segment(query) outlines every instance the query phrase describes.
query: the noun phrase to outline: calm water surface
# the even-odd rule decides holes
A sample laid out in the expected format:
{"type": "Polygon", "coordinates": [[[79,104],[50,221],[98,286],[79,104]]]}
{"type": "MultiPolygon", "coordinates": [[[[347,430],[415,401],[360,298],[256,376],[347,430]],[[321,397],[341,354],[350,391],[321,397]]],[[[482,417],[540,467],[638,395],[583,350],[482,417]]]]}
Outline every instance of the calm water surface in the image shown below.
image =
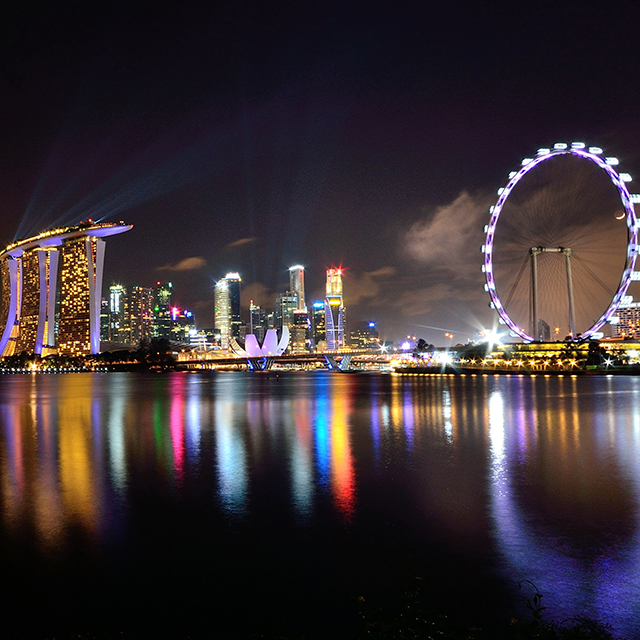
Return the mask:
{"type": "Polygon", "coordinates": [[[0,568],[6,597],[2,599],[0,625],[20,625],[24,637],[82,630],[106,630],[158,637],[192,636],[231,637],[266,631],[324,637],[358,630],[358,599],[392,609],[418,573],[429,606],[473,623],[501,628],[523,610],[518,581],[531,580],[539,587],[553,616],[588,615],[610,624],[621,635],[640,639],[640,377],[392,376],[383,375],[206,373],[157,375],[114,373],[0,377],[0,568]]]}

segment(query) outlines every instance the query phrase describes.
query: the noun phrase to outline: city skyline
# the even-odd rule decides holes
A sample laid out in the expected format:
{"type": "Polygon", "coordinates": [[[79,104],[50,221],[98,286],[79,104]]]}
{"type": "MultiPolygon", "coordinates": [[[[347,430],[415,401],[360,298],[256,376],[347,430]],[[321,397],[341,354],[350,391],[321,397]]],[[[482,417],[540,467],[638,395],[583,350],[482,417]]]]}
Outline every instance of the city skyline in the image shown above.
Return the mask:
{"type": "Polygon", "coordinates": [[[522,158],[556,142],[584,141],[617,156],[631,176],[640,176],[640,135],[635,110],[640,55],[632,26],[640,15],[634,4],[562,6],[541,2],[524,13],[469,2],[450,7],[370,8],[364,14],[349,4],[247,6],[243,9],[193,3],[170,9],[161,3],[150,13],[137,4],[104,7],[97,19],[92,8],[63,3],[45,11],[16,8],[6,17],[0,113],[8,125],[0,134],[0,183],[4,185],[0,245],[57,224],[72,224],[86,218],[132,221],[137,232],[115,242],[105,275],[106,282],[174,281],[178,306],[212,318],[214,284],[225,272],[240,271],[249,298],[260,304],[286,288],[289,266],[301,263],[307,267],[306,295],[320,300],[324,286],[323,270],[337,263],[345,268],[345,302],[354,321],[375,317],[390,339],[421,332],[430,343],[441,340],[445,331],[462,340],[495,320],[482,287],[480,247],[488,208],[522,158]]]}

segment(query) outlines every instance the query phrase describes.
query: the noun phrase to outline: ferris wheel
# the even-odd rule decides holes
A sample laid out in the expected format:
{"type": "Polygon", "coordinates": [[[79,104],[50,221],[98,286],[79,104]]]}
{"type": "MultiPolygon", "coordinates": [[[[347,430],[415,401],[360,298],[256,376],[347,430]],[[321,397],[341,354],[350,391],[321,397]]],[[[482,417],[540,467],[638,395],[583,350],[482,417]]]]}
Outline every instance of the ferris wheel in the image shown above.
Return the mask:
{"type": "Polygon", "coordinates": [[[509,327],[512,335],[527,342],[563,338],[566,333],[572,340],[585,340],[597,333],[608,322],[615,321],[616,310],[628,297],[626,293],[632,279],[638,250],[638,223],[634,208],[640,197],[629,193],[626,184],[632,180],[630,174],[617,171],[618,158],[604,156],[602,149],[574,142],[555,144],[553,148],[540,148],[535,157],[523,159],[519,170],[511,173],[507,185],[498,190],[498,202],[489,209],[490,221],[485,227],[486,237],[482,250],[484,257],[485,289],[491,296],[490,306],[497,311],[500,323],[509,327]]]}

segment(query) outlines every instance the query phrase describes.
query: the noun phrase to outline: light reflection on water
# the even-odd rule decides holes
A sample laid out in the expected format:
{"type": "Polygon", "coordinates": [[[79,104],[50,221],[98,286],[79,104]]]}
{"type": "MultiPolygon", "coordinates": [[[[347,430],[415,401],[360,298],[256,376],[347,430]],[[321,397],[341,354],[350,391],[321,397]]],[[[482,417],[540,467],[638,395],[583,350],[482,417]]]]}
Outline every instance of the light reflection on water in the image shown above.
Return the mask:
{"type": "Polygon", "coordinates": [[[2,502],[2,529],[17,542],[27,532],[41,551],[54,555],[67,547],[73,531],[100,545],[112,540],[114,529],[127,538],[127,523],[136,517],[130,495],[138,487],[179,502],[199,486],[198,509],[219,511],[232,523],[254,527],[265,498],[286,504],[301,530],[313,529],[324,517],[334,517],[347,531],[367,516],[362,505],[378,510],[368,526],[393,517],[398,505],[380,490],[387,486],[407,494],[404,520],[413,523],[412,541],[416,544],[438,530],[458,557],[478,557],[509,586],[528,578],[544,592],[551,612],[559,616],[592,615],[633,637],[640,614],[640,411],[640,379],[628,377],[357,376],[334,374],[244,374],[141,376],[129,374],[73,374],[56,376],[5,376],[0,389],[0,494],[2,502]],[[486,548],[473,550],[474,540],[487,539],[486,548]]]}

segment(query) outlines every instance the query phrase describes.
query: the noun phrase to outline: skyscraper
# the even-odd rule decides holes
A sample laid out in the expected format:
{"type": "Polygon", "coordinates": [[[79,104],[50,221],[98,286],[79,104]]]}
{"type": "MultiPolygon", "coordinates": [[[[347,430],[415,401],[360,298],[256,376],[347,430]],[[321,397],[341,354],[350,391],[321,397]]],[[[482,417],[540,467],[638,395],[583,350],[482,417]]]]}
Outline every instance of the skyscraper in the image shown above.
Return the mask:
{"type": "Polygon", "coordinates": [[[282,329],[283,326],[287,326],[291,330],[294,324],[294,313],[298,308],[298,300],[296,294],[289,291],[284,292],[276,295],[275,312],[275,329],[282,329]]]}
{"type": "Polygon", "coordinates": [[[152,287],[133,286],[131,290],[130,303],[131,344],[135,345],[139,345],[142,340],[149,339],[153,336],[154,310],[154,299],[152,287]]]}
{"type": "Polygon", "coordinates": [[[100,340],[105,341],[109,340],[109,299],[101,299],[100,324],[100,340]]]}
{"type": "Polygon", "coordinates": [[[229,348],[229,340],[240,336],[241,319],[240,308],[240,292],[241,280],[240,275],[236,272],[230,272],[216,283],[214,291],[214,324],[216,331],[220,333],[221,347],[225,349],[229,348]]]}
{"type": "Polygon", "coordinates": [[[297,309],[300,310],[306,309],[304,279],[304,267],[300,265],[289,267],[290,283],[290,291],[297,296],[297,309]]]}
{"type": "Polygon", "coordinates": [[[311,318],[313,342],[313,348],[317,350],[323,350],[326,346],[326,330],[325,307],[323,302],[314,302],[312,306],[312,314],[311,318]]]}
{"type": "Polygon", "coordinates": [[[332,350],[340,349],[345,346],[345,310],[343,304],[342,269],[332,267],[326,271],[326,296],[324,305],[325,309],[325,320],[327,349],[332,350]]]}
{"type": "Polygon", "coordinates": [[[130,330],[129,305],[126,288],[120,284],[112,284],[109,289],[109,321],[108,340],[119,343],[125,344],[129,344],[131,340],[130,330]]]}
{"type": "Polygon", "coordinates": [[[230,325],[231,337],[238,338],[240,335],[240,329],[242,324],[241,317],[241,278],[238,272],[232,272],[226,274],[225,278],[228,283],[228,287],[230,303],[230,325]]]}
{"type": "Polygon", "coordinates": [[[260,305],[255,305],[251,299],[249,309],[249,333],[254,334],[257,338],[258,342],[262,343],[266,332],[266,325],[267,323],[265,310],[261,309],[260,305]]]}
{"type": "Polygon", "coordinates": [[[13,243],[0,253],[0,277],[2,288],[0,323],[3,327],[0,339],[0,355],[5,356],[23,352],[39,354],[55,349],[62,355],[79,356],[100,352],[100,312],[105,243],[103,238],[130,230],[132,225],[109,223],[94,223],[89,220],[75,226],[45,231],[33,237],[13,243]]]}
{"type": "Polygon", "coordinates": [[[172,325],[171,312],[172,282],[166,283],[157,282],[155,288],[154,323],[154,336],[158,338],[171,339],[171,329],[172,325]]]}
{"type": "Polygon", "coordinates": [[[220,344],[223,349],[229,348],[229,341],[231,336],[230,323],[230,309],[229,286],[226,278],[222,278],[216,284],[214,290],[214,328],[220,335],[220,344]]]}
{"type": "Polygon", "coordinates": [[[306,309],[296,309],[293,314],[293,325],[290,331],[290,339],[291,351],[294,353],[303,353],[309,351],[310,343],[310,326],[309,315],[306,309]]]}
{"type": "Polygon", "coordinates": [[[342,277],[342,269],[333,267],[326,270],[326,296],[338,296],[342,299],[343,292],[342,277]]]}

